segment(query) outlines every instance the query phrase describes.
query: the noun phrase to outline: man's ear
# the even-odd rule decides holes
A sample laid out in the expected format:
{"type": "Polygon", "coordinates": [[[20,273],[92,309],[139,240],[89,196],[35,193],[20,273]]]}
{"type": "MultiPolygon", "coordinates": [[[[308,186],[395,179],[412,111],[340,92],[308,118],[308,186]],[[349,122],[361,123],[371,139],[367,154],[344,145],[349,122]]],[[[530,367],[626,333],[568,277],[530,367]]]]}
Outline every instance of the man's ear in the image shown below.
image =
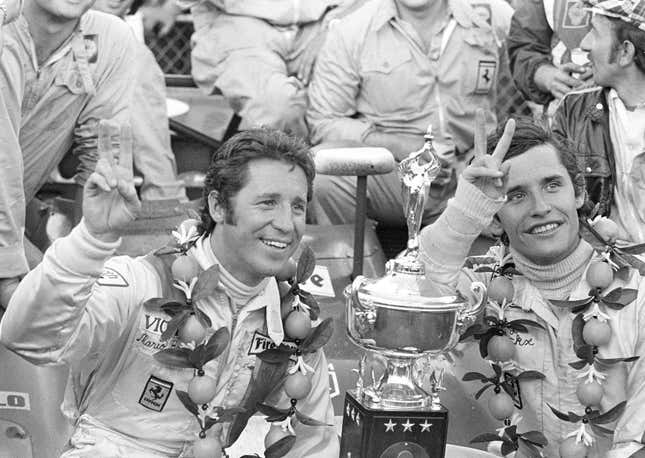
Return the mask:
{"type": "Polygon", "coordinates": [[[493,235],[498,237],[501,236],[504,231],[500,220],[498,216],[499,215],[494,215],[494,216],[491,222],[488,227],[489,232],[493,235]]]}
{"type": "Polygon", "coordinates": [[[579,194],[575,197],[576,209],[581,209],[585,203],[587,199],[587,193],[586,189],[583,188],[579,194]]]}
{"type": "Polygon", "coordinates": [[[224,222],[226,213],[224,206],[220,203],[220,196],[218,191],[212,190],[208,195],[208,203],[209,213],[214,222],[217,224],[224,222]]]}
{"type": "Polygon", "coordinates": [[[620,52],[618,61],[620,65],[624,67],[628,66],[633,63],[637,51],[633,43],[629,40],[625,40],[620,48],[620,52]]]}

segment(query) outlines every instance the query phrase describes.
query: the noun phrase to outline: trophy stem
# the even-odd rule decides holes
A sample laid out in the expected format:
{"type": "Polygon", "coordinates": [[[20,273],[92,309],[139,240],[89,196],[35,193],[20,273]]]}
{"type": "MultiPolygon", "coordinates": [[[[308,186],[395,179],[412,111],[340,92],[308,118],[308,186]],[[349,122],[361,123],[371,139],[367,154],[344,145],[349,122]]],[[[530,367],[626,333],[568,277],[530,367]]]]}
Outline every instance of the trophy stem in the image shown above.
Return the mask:
{"type": "Polygon", "coordinates": [[[386,371],[383,379],[377,391],[380,395],[382,407],[397,409],[414,409],[425,408],[428,404],[428,394],[414,382],[414,365],[416,358],[404,358],[388,357],[386,371]]]}

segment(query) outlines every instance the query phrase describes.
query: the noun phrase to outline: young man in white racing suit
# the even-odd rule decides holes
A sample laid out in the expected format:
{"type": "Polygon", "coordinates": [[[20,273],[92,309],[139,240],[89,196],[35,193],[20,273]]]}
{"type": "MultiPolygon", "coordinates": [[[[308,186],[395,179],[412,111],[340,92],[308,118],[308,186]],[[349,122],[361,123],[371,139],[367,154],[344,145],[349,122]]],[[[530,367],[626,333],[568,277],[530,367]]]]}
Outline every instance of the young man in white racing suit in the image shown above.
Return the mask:
{"type": "MultiPolygon", "coordinates": [[[[63,408],[77,423],[63,456],[132,457],[193,456],[192,446],[200,432],[197,420],[181,403],[176,391],[185,391],[196,370],[166,366],[152,356],[169,345],[160,338],[171,316],[144,303],[150,298],[167,297],[172,288],[167,262],[154,255],[141,258],[111,257],[120,243],[118,230],[133,219],[140,205],[132,183],[131,161],[125,149],[118,160],[130,165],[128,171],[102,157],[84,188],[83,219],[68,237],[57,240],[47,251],[41,264],[26,276],[17,289],[0,324],[0,341],[13,351],[35,364],[68,364],[72,370],[63,408]]],[[[280,344],[285,338],[281,318],[280,296],[275,277],[296,249],[304,231],[306,207],[316,169],[305,144],[278,131],[252,130],[234,136],[215,153],[206,177],[205,205],[201,212],[200,237],[186,255],[195,259],[202,270],[218,264],[220,268],[219,290],[195,303],[213,322],[209,332],[226,326],[232,339],[223,354],[203,366],[204,373],[217,381],[217,391],[209,406],[255,410],[255,399],[280,408],[289,408],[290,400],[278,384],[267,386],[253,380],[261,364],[256,351],[265,344],[280,344]],[[248,397],[251,389],[263,391],[264,396],[248,397]]],[[[305,362],[314,368],[309,395],[297,403],[297,410],[327,426],[306,426],[295,421],[296,442],[287,457],[329,457],[338,455],[338,440],[333,423],[333,412],[329,394],[327,364],[324,354],[319,350],[306,356],[305,362]]],[[[231,423],[217,424],[206,432],[228,445],[228,434],[240,416],[231,423]]]]}
{"type": "MultiPolygon", "coordinates": [[[[581,208],[585,198],[583,174],[576,162],[574,153],[532,122],[519,122],[514,138],[511,119],[492,155],[486,155],[485,135],[481,134],[476,142],[476,157],[460,178],[456,194],[438,220],[422,231],[420,245],[427,275],[435,281],[455,285],[462,291],[474,280],[489,282],[492,275],[463,267],[471,244],[489,224],[500,225],[506,235],[515,269],[522,274],[512,276],[514,297],[505,313],[506,320],[529,319],[542,325],[543,329],[535,327],[513,339],[515,353],[512,362],[523,370],[535,370],[545,374],[545,379],[521,381],[519,391],[523,402],[517,432],[535,430],[542,432],[549,442],[543,451],[547,457],[560,456],[558,449],[565,437],[581,426],[560,420],[550,410],[547,403],[562,412],[585,413],[585,408],[576,397],[576,388],[584,371],[575,369],[568,364],[580,359],[574,352],[571,309],[555,305],[550,301],[588,298],[591,287],[586,275],[589,265],[600,258],[589,243],[580,237],[577,209],[581,208]]],[[[622,401],[627,401],[623,414],[605,427],[616,430],[612,437],[596,437],[584,456],[595,458],[645,457],[643,446],[645,392],[645,282],[636,270],[631,269],[626,276],[616,276],[604,292],[620,287],[637,289],[636,298],[619,311],[600,305],[609,318],[611,337],[608,343],[596,347],[600,358],[624,358],[640,356],[635,362],[615,364],[606,370],[599,410],[603,413],[622,401]]],[[[494,373],[489,365],[482,364],[482,368],[458,368],[465,371],[479,370],[488,375],[494,373]]],[[[468,388],[473,392],[480,388],[469,381],[468,388]]],[[[479,401],[488,402],[492,390],[479,401]]],[[[473,437],[489,431],[473,431],[473,437]]],[[[496,144],[490,141],[489,154],[496,144]]],[[[475,345],[464,351],[477,351],[475,345]]]]}

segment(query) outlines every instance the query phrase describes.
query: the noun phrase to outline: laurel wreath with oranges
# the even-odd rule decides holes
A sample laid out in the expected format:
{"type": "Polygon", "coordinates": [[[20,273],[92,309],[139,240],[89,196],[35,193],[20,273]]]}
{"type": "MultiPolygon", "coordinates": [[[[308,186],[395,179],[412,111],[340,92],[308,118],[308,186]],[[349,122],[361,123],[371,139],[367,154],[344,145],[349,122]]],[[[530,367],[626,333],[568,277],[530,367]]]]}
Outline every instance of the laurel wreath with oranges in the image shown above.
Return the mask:
{"type": "MultiPolygon", "coordinates": [[[[608,343],[611,338],[610,316],[602,310],[606,308],[620,310],[636,299],[637,290],[619,287],[606,292],[616,276],[628,275],[629,269],[636,268],[641,275],[645,275],[645,264],[635,256],[645,251],[645,244],[616,247],[618,229],[614,222],[606,218],[582,220],[582,235],[601,256],[602,260],[592,261],[587,270],[586,277],[591,289],[587,298],[569,301],[550,300],[553,305],[567,308],[576,315],[571,324],[575,355],[580,359],[569,364],[572,368],[582,371],[576,395],[585,413],[562,412],[547,404],[556,417],[564,421],[580,425],[566,436],[560,444],[559,453],[562,458],[586,456],[594,440],[593,435],[611,437],[613,431],[603,426],[617,419],[626,407],[624,401],[603,412],[597,409],[604,394],[603,384],[607,376],[605,372],[612,365],[635,361],[639,356],[620,358],[601,358],[597,356],[599,347],[608,343]]],[[[488,310],[496,311],[496,315],[487,315],[482,322],[469,327],[462,337],[463,341],[471,337],[479,341],[480,356],[489,360],[494,372],[493,377],[471,371],[463,376],[464,381],[479,381],[485,385],[474,395],[477,399],[491,386],[495,393],[489,400],[488,407],[493,417],[505,423],[496,433],[486,433],[476,436],[471,442],[502,442],[501,452],[504,456],[517,451],[528,457],[542,457],[541,448],[547,445],[547,440],[540,431],[517,432],[517,424],[522,419],[515,410],[523,407],[517,396],[520,381],[543,379],[545,375],[536,371],[523,371],[513,362],[515,347],[508,335],[509,331],[528,333],[528,327],[544,328],[538,323],[524,319],[507,321],[503,313],[512,302],[514,295],[512,276],[519,275],[502,245],[494,266],[475,267],[476,272],[491,272],[488,294],[488,310]]]]}
{"type": "MultiPolygon", "coordinates": [[[[146,302],[145,307],[163,311],[172,317],[161,337],[162,341],[171,341],[171,346],[154,354],[154,359],[168,366],[194,369],[195,374],[186,391],[177,390],[176,394],[186,409],[195,416],[200,426],[200,432],[192,447],[192,453],[195,458],[217,458],[226,456],[225,445],[216,437],[207,436],[206,432],[216,424],[233,421],[240,413],[249,417],[258,410],[266,416],[271,425],[265,439],[265,458],[278,458],[284,456],[295,444],[294,420],[309,426],[321,426],[326,424],[303,414],[297,410],[297,402],[306,398],[312,388],[311,379],[314,369],[304,362],[303,356],[318,350],[330,339],[333,328],[331,318],[324,320],[317,326],[311,326],[318,318],[320,309],[314,297],[299,286],[312,275],[315,265],[315,256],[310,248],[304,247],[297,263],[290,259],[280,280],[288,282],[281,295],[282,310],[290,306],[283,323],[285,334],[290,340],[273,349],[266,350],[257,356],[266,364],[258,379],[252,379],[252,384],[269,383],[269,389],[259,390],[265,394],[272,392],[276,380],[291,400],[289,409],[280,409],[264,403],[264,394],[252,398],[253,406],[226,408],[210,404],[217,393],[217,381],[204,372],[205,364],[221,355],[230,343],[231,337],[227,328],[223,327],[211,333],[212,321],[195,303],[221,289],[219,282],[219,266],[215,265],[203,271],[197,262],[188,252],[200,237],[195,224],[185,223],[172,233],[174,240],[170,245],[156,251],[155,255],[177,254],[171,266],[173,287],[181,291],[184,299],[153,298],[146,302]]],[[[235,439],[241,431],[236,431],[235,439]]]]}

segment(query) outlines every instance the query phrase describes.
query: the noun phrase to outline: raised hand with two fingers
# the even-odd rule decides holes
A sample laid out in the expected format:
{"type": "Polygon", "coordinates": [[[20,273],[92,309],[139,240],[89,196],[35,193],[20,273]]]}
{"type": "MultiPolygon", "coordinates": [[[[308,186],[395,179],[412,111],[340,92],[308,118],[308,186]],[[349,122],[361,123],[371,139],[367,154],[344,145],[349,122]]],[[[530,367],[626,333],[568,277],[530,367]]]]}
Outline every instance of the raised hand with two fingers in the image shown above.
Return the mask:
{"type": "Polygon", "coordinates": [[[142,207],[134,185],[132,150],[132,133],[129,125],[118,126],[111,121],[101,120],[98,127],[98,154],[99,158],[95,170],[90,176],[85,184],[83,196],[83,210],[84,222],[90,234],[102,240],[111,241],[116,240],[121,229],[130,222],[135,219],[142,207]],[[114,132],[120,136],[119,147],[119,154],[115,156],[115,148],[112,140],[114,132]]]}
{"type": "Polygon", "coordinates": [[[507,121],[502,135],[498,142],[492,155],[486,154],[487,146],[487,140],[485,118],[484,110],[478,109],[475,118],[474,153],[474,157],[471,163],[462,173],[464,179],[476,186],[485,194],[492,199],[500,199],[504,197],[504,182],[509,168],[509,164],[503,162],[510,145],[515,129],[515,122],[512,118],[507,121]]]}

